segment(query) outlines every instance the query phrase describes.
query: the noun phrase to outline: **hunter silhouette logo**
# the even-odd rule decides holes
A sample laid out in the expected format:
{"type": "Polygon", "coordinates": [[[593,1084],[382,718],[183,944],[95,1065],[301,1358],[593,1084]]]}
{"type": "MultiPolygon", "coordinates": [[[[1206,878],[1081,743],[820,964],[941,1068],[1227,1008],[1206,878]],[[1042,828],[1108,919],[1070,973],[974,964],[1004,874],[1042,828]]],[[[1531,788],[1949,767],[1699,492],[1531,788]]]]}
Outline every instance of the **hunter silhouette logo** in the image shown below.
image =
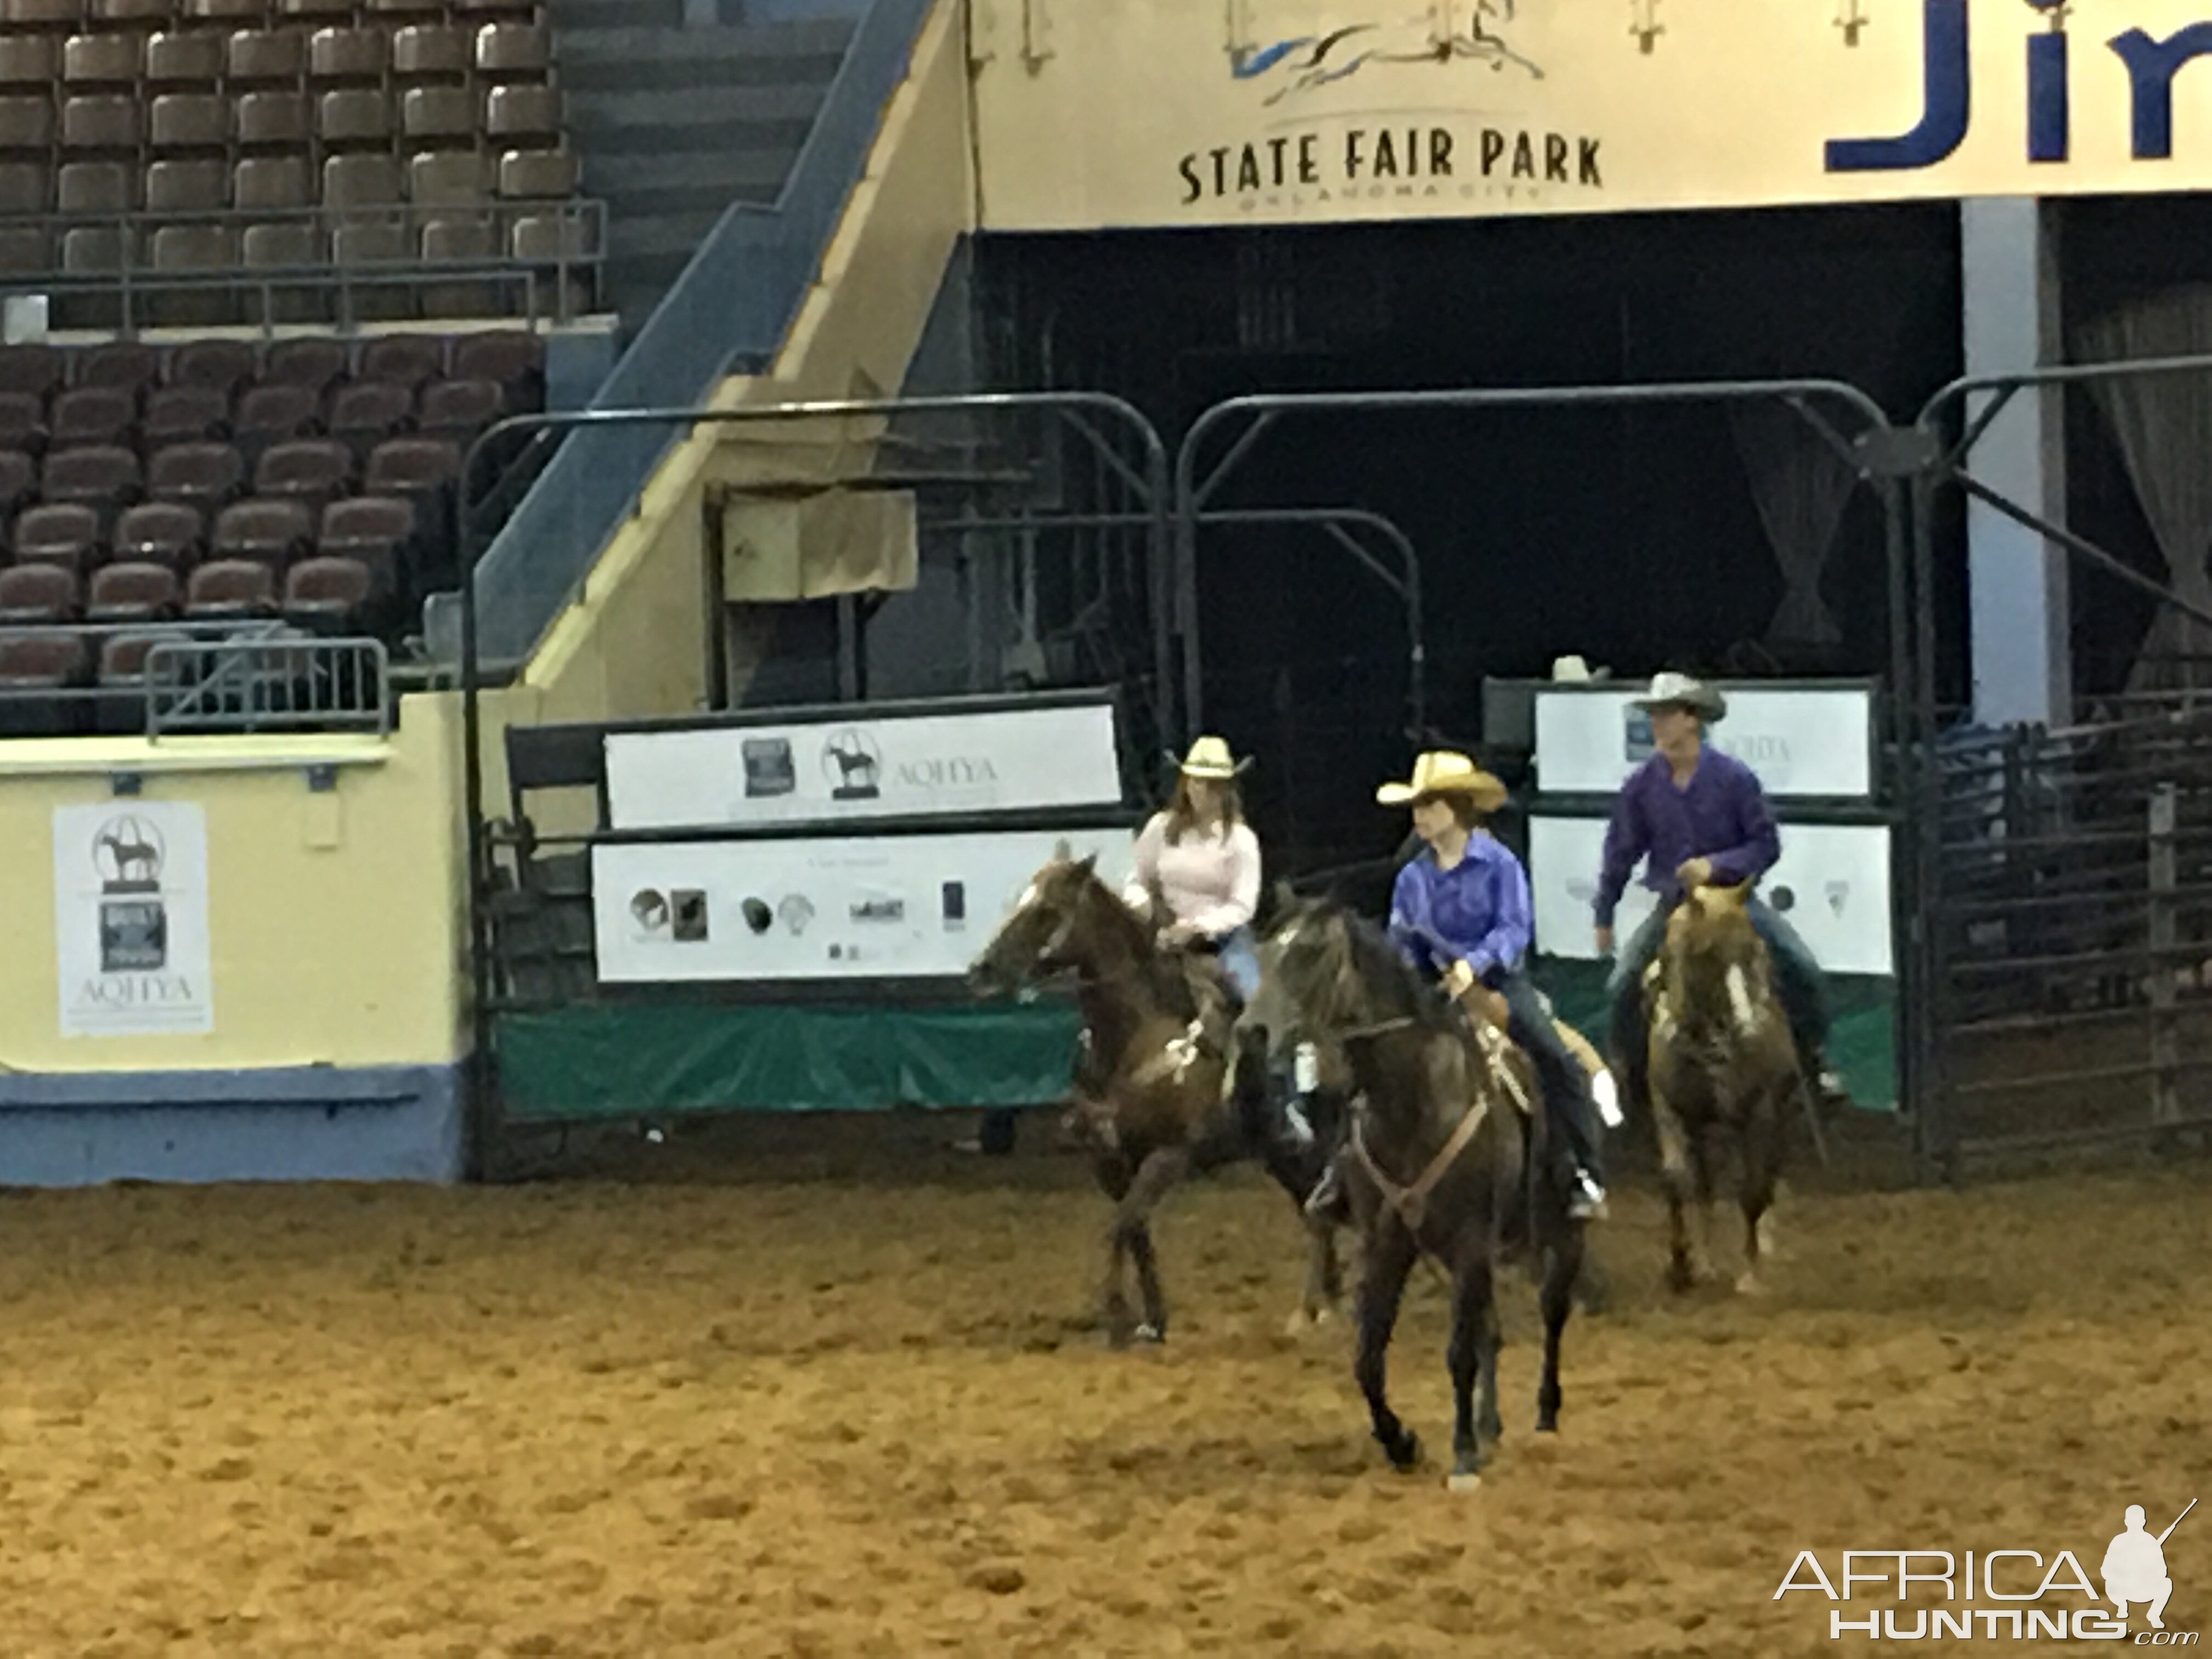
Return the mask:
{"type": "Polygon", "coordinates": [[[2126,1620],[2130,1602],[2147,1605],[2146,1620],[2153,1631],[2164,1631],[2163,1613],[2173,1587],[2166,1570],[2163,1544],[2197,1501],[2194,1498],[2164,1531],[2154,1535],[2147,1533],[2145,1510],[2139,1504],[2128,1506],[2124,1517],[2124,1530],[2112,1538],[2100,1568],[2107,1598],[2114,1604],[2117,1619],[2126,1620]]]}
{"type": "Polygon", "coordinates": [[[831,736],[823,753],[823,769],[832,787],[832,798],[842,801],[878,799],[883,760],[875,742],[866,733],[854,728],[846,728],[831,736]]]}

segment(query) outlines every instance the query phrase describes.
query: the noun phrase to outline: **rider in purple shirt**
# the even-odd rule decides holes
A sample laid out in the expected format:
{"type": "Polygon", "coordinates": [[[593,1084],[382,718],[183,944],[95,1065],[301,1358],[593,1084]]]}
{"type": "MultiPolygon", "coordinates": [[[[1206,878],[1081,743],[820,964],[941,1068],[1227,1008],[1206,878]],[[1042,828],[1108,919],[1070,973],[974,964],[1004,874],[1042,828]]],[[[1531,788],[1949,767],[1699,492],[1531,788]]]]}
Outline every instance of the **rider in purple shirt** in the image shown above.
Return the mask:
{"type": "Polygon", "coordinates": [[[1419,756],[1410,783],[1386,786],[1376,797],[1382,805],[1411,805],[1414,828],[1426,850],[1401,869],[1394,889],[1389,933],[1403,956],[1469,1009],[1500,1024],[1536,1067],[1554,1140],[1565,1154],[1570,1212],[1583,1218],[1602,1213],[1605,1200],[1599,1161],[1600,1132],[1589,1075],[1567,1049],[1525,969],[1533,937],[1533,908],[1528,876],[1516,854],[1489,835],[1484,822],[1505,799],[1504,785],[1462,755],[1438,750],[1419,756]]]}
{"type": "MultiPolygon", "coordinates": [[[[1660,896],[1661,906],[1619,951],[1610,982],[1613,1056],[1634,1096],[1641,1097],[1646,1045],[1641,982],[1663,939],[1666,919],[1686,885],[1755,884],[1779,857],[1779,836],[1757,778],[1744,763],[1704,744],[1704,726],[1725,714],[1725,702],[1717,691],[1682,675],[1662,674],[1640,705],[1650,713],[1657,751],[1621,787],[1608,825],[1595,903],[1596,939],[1601,953],[1613,950],[1617,903],[1638,862],[1648,860],[1644,884],[1660,896]]],[[[1756,895],[1746,908],[1768,949],[1777,985],[1808,1079],[1832,1098],[1841,1093],[1823,1058],[1826,1022],[1819,965],[1796,932],[1756,895]]]]}

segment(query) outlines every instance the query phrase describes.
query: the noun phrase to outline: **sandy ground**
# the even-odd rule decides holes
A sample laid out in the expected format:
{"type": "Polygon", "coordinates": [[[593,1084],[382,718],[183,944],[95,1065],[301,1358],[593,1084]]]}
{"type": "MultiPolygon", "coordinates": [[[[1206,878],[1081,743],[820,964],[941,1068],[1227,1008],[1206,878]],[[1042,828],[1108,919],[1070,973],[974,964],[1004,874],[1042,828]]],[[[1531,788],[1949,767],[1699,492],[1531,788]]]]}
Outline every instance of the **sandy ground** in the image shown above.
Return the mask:
{"type": "MultiPolygon", "coordinates": [[[[0,1655],[526,1656],[1030,1654],[1759,1655],[1841,1651],[1814,1597],[1770,1598],[1799,1547],[2071,1548],[2094,1570],[2130,1501],[2164,1521],[2212,1485],[2212,1217],[2202,1166],[1933,1191],[1797,1196],[1784,1213],[1785,1262],[1765,1303],[1664,1295],[1656,1201],[1632,1191],[1605,1231],[1617,1305],[1570,1330],[1564,1435],[1533,1437],[1533,1297],[1510,1287],[1504,1451],[1477,1494],[1382,1468],[1349,1377],[1346,1331],[1286,1336],[1302,1263],[1280,1194],[1239,1175],[1177,1195],[1161,1237],[1178,1325],[1166,1350],[1110,1354],[1085,1328],[1103,1205],[1071,1158],[962,1159],[878,1124],[838,1128],[862,1150],[706,1170],[672,1146],[658,1177],[474,1190],[128,1188],[1,1200],[0,1655]]],[[[1440,1295],[1418,1284],[1395,1357],[1400,1406],[1434,1449],[1448,1430],[1440,1295]]],[[[2212,1629],[2212,1510],[2203,1505],[2168,1543],[2172,1629],[2212,1629]]]]}

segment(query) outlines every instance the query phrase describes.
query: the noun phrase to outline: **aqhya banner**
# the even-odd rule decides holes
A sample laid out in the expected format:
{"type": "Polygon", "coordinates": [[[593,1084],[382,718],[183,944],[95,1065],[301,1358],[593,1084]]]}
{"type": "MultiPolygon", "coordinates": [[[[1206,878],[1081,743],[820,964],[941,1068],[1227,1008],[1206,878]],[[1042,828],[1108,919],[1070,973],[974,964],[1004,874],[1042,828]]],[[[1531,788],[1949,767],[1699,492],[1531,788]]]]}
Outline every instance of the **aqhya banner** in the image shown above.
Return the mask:
{"type": "Polygon", "coordinates": [[[1118,805],[1121,792],[1111,704],[1103,703],[866,719],[855,714],[790,725],[748,725],[611,733],[605,738],[610,827],[621,830],[693,830],[1118,805]]]}
{"type": "Polygon", "coordinates": [[[213,1029],[205,821],[198,803],[121,800],[55,809],[52,831],[58,979],[61,1031],[65,1037],[206,1033],[213,1029]]]}

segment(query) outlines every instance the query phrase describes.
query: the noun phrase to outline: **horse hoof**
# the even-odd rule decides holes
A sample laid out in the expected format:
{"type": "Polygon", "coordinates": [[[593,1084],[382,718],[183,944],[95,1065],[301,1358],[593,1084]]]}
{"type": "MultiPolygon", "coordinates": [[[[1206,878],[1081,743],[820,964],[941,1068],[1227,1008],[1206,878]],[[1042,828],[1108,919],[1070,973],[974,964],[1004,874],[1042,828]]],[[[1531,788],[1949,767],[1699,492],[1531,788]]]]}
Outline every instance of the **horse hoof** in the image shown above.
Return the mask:
{"type": "Polygon", "coordinates": [[[1482,1477],[1479,1472],[1454,1472],[1446,1480],[1448,1492],[1455,1494],[1467,1494],[1479,1492],[1482,1485],[1482,1477]]]}
{"type": "Polygon", "coordinates": [[[1734,1288],[1738,1295],[1751,1297],[1763,1297],[1765,1293],[1765,1285],[1754,1273],[1747,1271],[1737,1278],[1734,1288]]]}
{"type": "Polygon", "coordinates": [[[1148,1322],[1136,1326],[1133,1335],[1138,1343],[1148,1345],[1159,1345],[1164,1342],[1164,1331],[1148,1322]]]}
{"type": "Polygon", "coordinates": [[[1417,1436],[1409,1432],[1401,1446],[1388,1454],[1394,1470],[1400,1474],[1411,1474],[1419,1471],[1422,1459],[1422,1446],[1417,1436]]]}

